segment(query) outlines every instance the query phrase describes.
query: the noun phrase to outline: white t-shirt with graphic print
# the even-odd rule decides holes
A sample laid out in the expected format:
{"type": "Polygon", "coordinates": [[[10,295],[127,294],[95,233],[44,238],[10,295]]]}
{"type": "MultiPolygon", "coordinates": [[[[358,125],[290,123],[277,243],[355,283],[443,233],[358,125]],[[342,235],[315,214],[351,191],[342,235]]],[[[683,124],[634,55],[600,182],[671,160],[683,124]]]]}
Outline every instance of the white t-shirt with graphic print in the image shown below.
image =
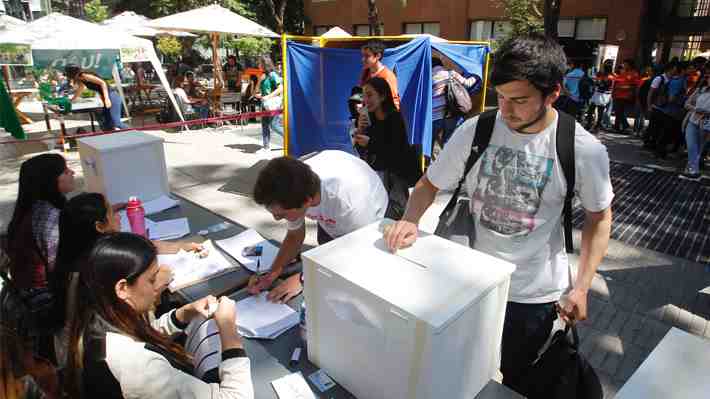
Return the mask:
{"type": "MultiPolygon", "coordinates": [[[[329,150],[321,152],[305,161],[319,177],[321,181],[321,200],[319,205],[307,209],[305,217],[314,220],[333,238],[340,237],[383,218],[387,207],[388,195],[378,175],[369,165],[359,158],[342,151],[329,150]]],[[[288,223],[288,230],[295,230],[303,226],[304,219],[288,223]]]]}
{"type": "MultiPolygon", "coordinates": [[[[476,227],[476,249],[516,264],[517,268],[512,277],[509,300],[522,303],[544,303],[558,300],[569,285],[568,259],[565,251],[561,219],[566,191],[566,181],[556,153],[556,138],[557,116],[550,126],[538,134],[522,134],[509,129],[498,113],[489,146],[468,175],[465,182],[465,191],[472,200],[471,205],[476,227]]],[[[609,173],[609,161],[606,147],[576,123],[575,138],[575,193],[585,210],[595,212],[602,211],[611,205],[613,194],[609,173]]],[[[470,153],[478,117],[469,120],[459,127],[427,172],[428,179],[440,190],[455,188],[464,172],[467,159],[470,153]]]]}

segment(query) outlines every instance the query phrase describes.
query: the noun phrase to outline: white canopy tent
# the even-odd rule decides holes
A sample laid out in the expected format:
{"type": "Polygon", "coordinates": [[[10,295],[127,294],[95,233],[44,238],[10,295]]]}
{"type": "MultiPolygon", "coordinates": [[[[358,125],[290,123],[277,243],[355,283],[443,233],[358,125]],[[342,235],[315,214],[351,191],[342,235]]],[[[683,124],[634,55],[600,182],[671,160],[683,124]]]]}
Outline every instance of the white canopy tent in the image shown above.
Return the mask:
{"type": "Polygon", "coordinates": [[[351,37],[353,36],[341,28],[337,26],[335,26],[323,34],[322,33],[321,37],[328,38],[338,38],[351,37]]]}
{"type": "MultiPolygon", "coordinates": [[[[61,14],[53,13],[21,27],[0,32],[0,43],[18,43],[10,39],[27,39],[21,43],[31,43],[33,53],[45,50],[71,51],[76,50],[86,51],[97,50],[118,50],[122,62],[126,63],[147,61],[151,63],[168,95],[180,118],[184,120],[151,41],[133,36],[122,31],[117,31],[61,14]]],[[[113,77],[117,84],[117,89],[124,98],[119,74],[115,63],[113,63],[113,77]]],[[[64,60],[58,59],[53,62],[52,66],[59,68],[63,67],[64,60]]]]}
{"type": "Polygon", "coordinates": [[[216,4],[160,18],[154,20],[148,25],[154,28],[181,31],[207,33],[211,34],[214,84],[216,97],[224,85],[221,64],[218,53],[219,34],[232,34],[242,36],[253,36],[279,38],[278,34],[246,18],[216,4]]]}
{"type": "Polygon", "coordinates": [[[195,35],[187,32],[175,31],[153,28],[148,25],[152,21],[147,17],[137,14],[132,11],[126,11],[122,13],[104,21],[100,24],[103,26],[114,29],[120,29],[134,36],[149,37],[153,37],[161,35],[169,35],[179,37],[194,37],[195,35]]]}
{"type": "Polygon", "coordinates": [[[0,14],[0,29],[26,25],[27,23],[24,21],[5,14],[0,14]]]}

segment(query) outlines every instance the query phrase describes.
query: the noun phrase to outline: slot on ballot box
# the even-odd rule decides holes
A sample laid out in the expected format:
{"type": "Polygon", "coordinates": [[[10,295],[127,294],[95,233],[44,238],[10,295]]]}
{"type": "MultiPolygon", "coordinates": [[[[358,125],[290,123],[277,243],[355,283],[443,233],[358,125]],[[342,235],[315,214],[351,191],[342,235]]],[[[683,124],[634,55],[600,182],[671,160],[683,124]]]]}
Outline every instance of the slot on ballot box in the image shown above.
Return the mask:
{"type": "Polygon", "coordinates": [[[382,238],[384,225],[393,222],[386,220],[365,227],[302,254],[304,270],[308,352],[309,360],[329,374],[333,379],[360,399],[438,398],[457,399],[472,399],[481,391],[499,368],[501,337],[511,275],[515,269],[514,265],[483,253],[427,233],[419,232],[419,238],[412,247],[392,253],[388,251],[382,238]]]}

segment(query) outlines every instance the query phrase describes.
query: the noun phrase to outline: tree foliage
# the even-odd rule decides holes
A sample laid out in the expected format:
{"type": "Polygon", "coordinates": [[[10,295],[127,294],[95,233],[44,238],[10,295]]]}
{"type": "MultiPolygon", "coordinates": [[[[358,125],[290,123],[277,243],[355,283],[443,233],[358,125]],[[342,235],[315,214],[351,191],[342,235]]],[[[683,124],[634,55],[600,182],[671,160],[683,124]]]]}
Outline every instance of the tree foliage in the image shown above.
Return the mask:
{"type": "Polygon", "coordinates": [[[266,38],[245,37],[239,38],[231,40],[232,47],[238,50],[241,56],[252,57],[256,57],[269,54],[273,44],[272,40],[266,38]]]}
{"type": "Polygon", "coordinates": [[[507,36],[515,36],[524,35],[532,33],[544,33],[544,25],[543,12],[544,0],[493,0],[497,7],[502,8],[506,20],[510,22],[511,28],[507,36]]]}
{"type": "Polygon", "coordinates": [[[158,40],[156,47],[161,53],[170,59],[174,60],[178,56],[182,53],[182,46],[179,40],[173,36],[160,36],[158,40]]]}
{"type": "Polygon", "coordinates": [[[105,20],[109,17],[109,10],[108,6],[102,4],[101,0],[91,0],[84,5],[84,10],[86,17],[90,22],[99,23],[105,20]]]}

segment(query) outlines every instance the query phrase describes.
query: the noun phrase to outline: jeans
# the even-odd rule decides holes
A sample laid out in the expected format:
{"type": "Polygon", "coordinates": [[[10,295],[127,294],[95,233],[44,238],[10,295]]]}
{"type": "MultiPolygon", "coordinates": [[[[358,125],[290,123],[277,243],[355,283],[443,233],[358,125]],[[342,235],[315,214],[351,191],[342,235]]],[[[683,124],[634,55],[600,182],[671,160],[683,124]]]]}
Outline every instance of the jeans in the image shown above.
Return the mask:
{"type": "Polygon", "coordinates": [[[103,108],[103,117],[102,130],[113,130],[114,128],[125,129],[130,127],[121,121],[122,109],[123,104],[120,96],[117,91],[110,89],[109,92],[109,97],[111,104],[111,108],[103,108]]]}
{"type": "Polygon", "coordinates": [[[443,129],[440,145],[443,148],[455,130],[459,125],[462,122],[463,118],[459,117],[454,117],[452,118],[444,118],[433,121],[432,130],[432,148],[437,136],[437,132],[443,129]]]}
{"type": "Polygon", "coordinates": [[[614,124],[614,129],[619,130],[628,129],[630,126],[627,119],[629,115],[633,112],[634,103],[631,101],[623,99],[614,99],[614,109],[616,116],[614,124]]]}
{"type": "Polygon", "coordinates": [[[262,133],[262,138],[263,148],[268,149],[270,148],[271,126],[271,124],[273,117],[261,117],[262,133]]]}
{"type": "Polygon", "coordinates": [[[209,106],[207,105],[199,105],[193,104],[192,107],[198,114],[200,119],[207,119],[209,116],[209,106]]]}
{"type": "Polygon", "coordinates": [[[601,124],[602,127],[607,129],[612,127],[611,119],[612,111],[614,104],[614,100],[612,99],[606,106],[603,116],[601,124]]]}
{"type": "Polygon", "coordinates": [[[501,371],[503,375],[503,384],[527,397],[527,392],[523,392],[521,380],[532,363],[536,360],[538,353],[549,337],[553,327],[553,323],[557,316],[554,303],[532,304],[527,304],[512,302],[507,302],[502,341],[501,371]]]}
{"type": "Polygon", "coordinates": [[[636,115],[634,123],[634,129],[633,127],[634,132],[639,133],[644,129],[645,125],[646,116],[646,112],[643,108],[643,106],[637,106],[636,109],[636,115]]]}
{"type": "Polygon", "coordinates": [[[705,132],[702,131],[699,126],[691,121],[689,121],[685,131],[685,136],[688,153],[688,163],[687,165],[689,173],[699,173],[699,166],[705,144],[705,132]]]}

